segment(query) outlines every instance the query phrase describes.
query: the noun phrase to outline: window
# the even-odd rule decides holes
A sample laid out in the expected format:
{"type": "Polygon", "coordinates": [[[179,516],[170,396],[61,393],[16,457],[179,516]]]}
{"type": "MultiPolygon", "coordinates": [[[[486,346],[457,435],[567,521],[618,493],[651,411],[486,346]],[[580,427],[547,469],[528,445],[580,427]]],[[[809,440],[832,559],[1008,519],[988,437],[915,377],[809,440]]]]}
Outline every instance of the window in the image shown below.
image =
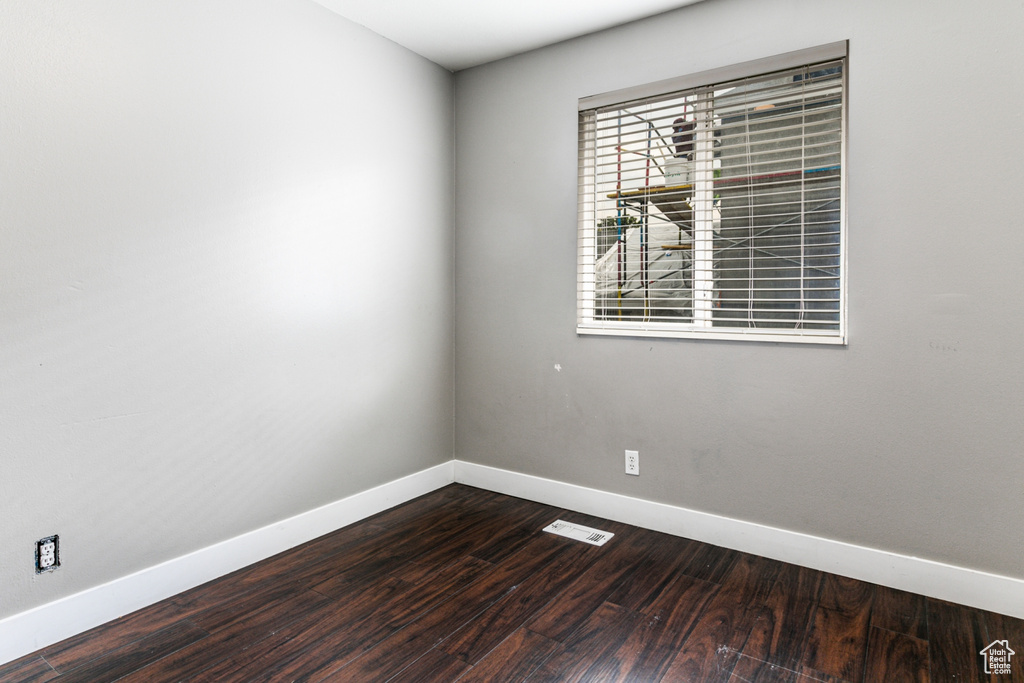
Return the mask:
{"type": "Polygon", "coordinates": [[[580,100],[579,122],[578,328],[579,333],[845,343],[844,193],[846,42],[580,100]]]}

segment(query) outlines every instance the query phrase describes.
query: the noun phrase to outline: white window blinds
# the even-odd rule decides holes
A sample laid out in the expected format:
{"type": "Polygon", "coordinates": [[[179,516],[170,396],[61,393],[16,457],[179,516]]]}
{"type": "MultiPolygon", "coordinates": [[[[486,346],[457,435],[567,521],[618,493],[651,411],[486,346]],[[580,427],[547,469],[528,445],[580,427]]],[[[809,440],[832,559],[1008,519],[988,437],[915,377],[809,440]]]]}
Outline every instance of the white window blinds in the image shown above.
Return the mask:
{"type": "MultiPolygon", "coordinates": [[[[761,339],[845,343],[843,168],[844,157],[845,43],[839,58],[797,64],[745,76],[603,104],[615,94],[581,100],[579,135],[578,331],[585,333],[761,339]]],[[[784,62],[800,62],[801,53],[779,57],[784,62]]],[[[760,61],[749,69],[772,66],[760,61]]],[[[830,55],[839,47],[827,46],[830,55]]]]}

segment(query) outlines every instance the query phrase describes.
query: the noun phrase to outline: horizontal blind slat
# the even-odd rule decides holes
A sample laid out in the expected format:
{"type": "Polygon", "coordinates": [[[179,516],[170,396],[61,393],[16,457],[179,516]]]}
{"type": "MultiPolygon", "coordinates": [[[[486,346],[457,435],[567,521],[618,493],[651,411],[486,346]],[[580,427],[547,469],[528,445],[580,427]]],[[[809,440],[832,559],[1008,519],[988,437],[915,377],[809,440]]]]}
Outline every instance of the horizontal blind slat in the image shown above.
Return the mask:
{"type": "Polygon", "coordinates": [[[776,330],[786,327],[836,336],[842,334],[842,163],[845,62],[844,58],[709,84],[705,87],[650,94],[640,99],[581,112],[578,277],[579,329],[613,330],[631,321],[664,325],[658,332],[703,330],[723,334],[764,327],[776,330]],[[694,311],[698,298],[712,307],[697,317],[694,311]]]}

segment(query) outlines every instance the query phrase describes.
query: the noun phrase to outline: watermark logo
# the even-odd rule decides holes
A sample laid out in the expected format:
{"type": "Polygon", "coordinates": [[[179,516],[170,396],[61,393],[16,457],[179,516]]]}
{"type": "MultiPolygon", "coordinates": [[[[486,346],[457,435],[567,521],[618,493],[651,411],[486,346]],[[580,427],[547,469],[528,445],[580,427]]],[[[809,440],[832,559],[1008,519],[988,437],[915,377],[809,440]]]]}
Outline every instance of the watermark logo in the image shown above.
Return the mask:
{"type": "Polygon", "coordinates": [[[984,674],[1011,674],[1011,657],[1016,654],[1010,647],[1007,640],[996,640],[979,652],[985,659],[984,674]]]}

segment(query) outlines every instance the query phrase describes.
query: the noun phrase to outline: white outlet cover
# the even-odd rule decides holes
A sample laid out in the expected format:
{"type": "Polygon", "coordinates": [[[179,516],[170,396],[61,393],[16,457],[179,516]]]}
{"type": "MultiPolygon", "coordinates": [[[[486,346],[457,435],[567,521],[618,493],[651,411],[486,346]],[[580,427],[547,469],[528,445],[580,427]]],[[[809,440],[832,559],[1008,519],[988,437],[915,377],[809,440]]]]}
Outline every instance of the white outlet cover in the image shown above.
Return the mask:
{"type": "Polygon", "coordinates": [[[638,476],[640,474],[639,465],[639,453],[635,450],[625,450],[625,472],[626,474],[638,476]]]}

